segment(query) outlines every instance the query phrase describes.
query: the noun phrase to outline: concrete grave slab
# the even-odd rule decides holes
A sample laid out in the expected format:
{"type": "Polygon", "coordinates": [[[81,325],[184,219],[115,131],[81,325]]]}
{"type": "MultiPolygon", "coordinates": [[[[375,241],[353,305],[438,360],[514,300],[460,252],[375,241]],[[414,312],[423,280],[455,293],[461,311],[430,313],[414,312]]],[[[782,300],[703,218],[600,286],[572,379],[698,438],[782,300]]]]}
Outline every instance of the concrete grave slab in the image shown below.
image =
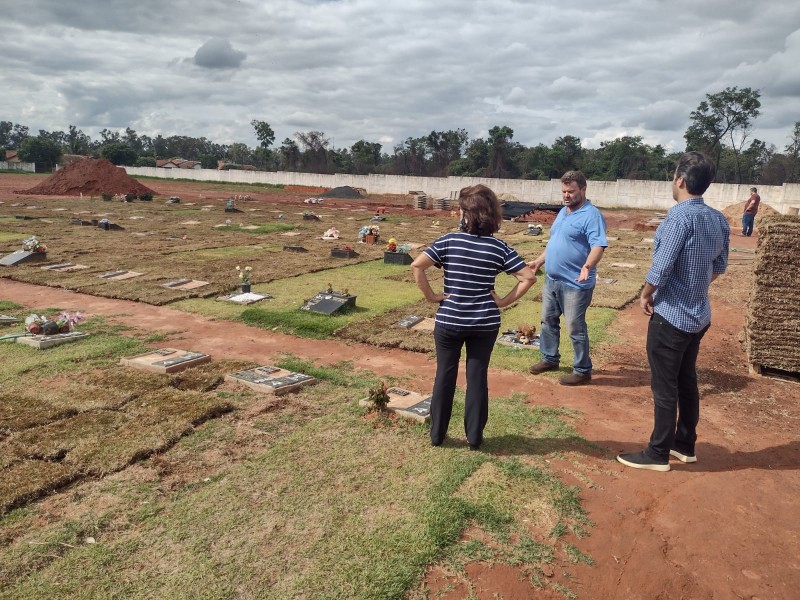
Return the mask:
{"type": "Polygon", "coordinates": [[[63,344],[72,342],[89,337],[89,334],[75,331],[67,333],[48,335],[37,335],[26,337],[20,337],[16,338],[16,342],[22,344],[30,346],[39,349],[45,349],[63,344]]]}
{"type": "Polygon", "coordinates": [[[167,282],[160,285],[163,287],[176,290],[192,290],[209,285],[209,282],[185,278],[180,279],[167,282]]]}
{"type": "Polygon", "coordinates": [[[282,395],[316,383],[316,378],[306,374],[294,372],[270,365],[266,365],[225,375],[225,380],[245,385],[257,391],[268,394],[282,395]]]}
{"type": "Polygon", "coordinates": [[[617,262],[615,263],[611,263],[610,265],[611,267],[624,268],[636,268],[638,264],[632,263],[623,263],[617,262]]]}
{"type": "Polygon", "coordinates": [[[423,332],[433,332],[435,327],[435,319],[427,317],[421,321],[414,325],[410,327],[411,330],[423,332]]]}
{"type": "Polygon", "coordinates": [[[9,324],[18,322],[18,319],[14,317],[2,314],[0,314],[0,324],[9,324]]]}
{"type": "Polygon", "coordinates": [[[540,343],[539,335],[535,334],[533,339],[526,342],[519,341],[519,333],[515,330],[510,330],[502,333],[497,339],[496,344],[517,348],[532,349],[539,349],[540,343]]]}
{"type": "MultiPolygon", "coordinates": [[[[390,399],[386,409],[400,416],[420,422],[424,422],[430,420],[430,408],[431,396],[423,396],[416,392],[396,387],[392,387],[386,391],[390,399]]],[[[369,407],[371,404],[368,398],[364,398],[359,401],[359,405],[363,407],[369,407]]]]}
{"type": "Polygon", "coordinates": [[[353,296],[337,292],[326,292],[319,293],[312,298],[305,301],[299,310],[331,315],[347,307],[354,308],[356,305],[356,296],[353,296]]]}
{"type": "Polygon", "coordinates": [[[618,241],[619,239],[618,237],[608,236],[606,237],[607,241],[618,241]]]}
{"type": "Polygon", "coordinates": [[[69,262],[65,263],[60,263],[41,267],[41,269],[62,272],[72,272],[89,268],[87,265],[82,265],[74,263],[69,262]]]}
{"type": "Polygon", "coordinates": [[[609,285],[613,284],[617,282],[617,279],[609,278],[598,278],[597,281],[598,284],[609,285]]]}
{"type": "Polygon", "coordinates": [[[24,250],[18,250],[0,259],[0,265],[5,266],[15,266],[19,264],[34,262],[41,262],[47,259],[47,252],[32,252],[24,250]]]}
{"type": "Polygon", "coordinates": [[[98,275],[98,277],[104,279],[112,281],[117,281],[124,280],[140,276],[144,273],[124,270],[117,270],[98,275]]]}
{"type": "Polygon", "coordinates": [[[183,222],[179,223],[182,225],[197,225],[202,224],[202,222],[195,220],[192,220],[183,222]]]}
{"type": "Polygon", "coordinates": [[[410,315],[394,323],[394,326],[406,329],[410,329],[425,319],[425,317],[414,315],[410,315]]]}
{"type": "Polygon", "coordinates": [[[131,220],[138,220],[145,219],[145,217],[143,216],[132,216],[128,218],[131,220]]]}
{"type": "Polygon", "coordinates": [[[648,243],[650,244],[654,243],[654,238],[652,237],[646,237],[641,239],[641,243],[648,243]]]}
{"type": "Polygon", "coordinates": [[[272,297],[268,294],[263,294],[252,292],[245,293],[235,292],[230,294],[218,297],[217,300],[222,301],[227,301],[242,305],[246,305],[258,302],[272,297]]]}
{"type": "Polygon", "coordinates": [[[62,211],[66,211],[69,209],[61,207],[63,208],[54,208],[51,210],[59,212],[62,211]]]}
{"type": "Polygon", "coordinates": [[[301,232],[295,232],[291,231],[289,232],[284,232],[279,235],[281,235],[289,237],[292,237],[301,235],[301,232]]]}
{"type": "Polygon", "coordinates": [[[188,368],[211,362],[211,357],[206,354],[170,348],[165,348],[130,357],[121,359],[119,364],[146,371],[160,373],[172,373],[181,371],[188,368]]]}

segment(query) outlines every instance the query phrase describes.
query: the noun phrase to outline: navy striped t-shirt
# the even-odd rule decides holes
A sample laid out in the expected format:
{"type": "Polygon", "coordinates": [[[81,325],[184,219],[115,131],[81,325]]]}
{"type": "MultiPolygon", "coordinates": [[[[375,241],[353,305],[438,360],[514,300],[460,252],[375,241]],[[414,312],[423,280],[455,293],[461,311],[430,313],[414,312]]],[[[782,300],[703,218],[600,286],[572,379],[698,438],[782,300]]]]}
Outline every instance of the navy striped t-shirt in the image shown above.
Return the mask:
{"type": "Polygon", "coordinates": [[[490,292],[494,287],[496,275],[500,272],[514,273],[525,267],[525,263],[514,249],[503,241],[490,236],[478,236],[463,232],[452,232],[439,238],[423,252],[444,272],[444,292],[450,296],[440,304],[435,320],[438,325],[448,329],[463,330],[490,331],[500,328],[500,312],[490,292]]]}

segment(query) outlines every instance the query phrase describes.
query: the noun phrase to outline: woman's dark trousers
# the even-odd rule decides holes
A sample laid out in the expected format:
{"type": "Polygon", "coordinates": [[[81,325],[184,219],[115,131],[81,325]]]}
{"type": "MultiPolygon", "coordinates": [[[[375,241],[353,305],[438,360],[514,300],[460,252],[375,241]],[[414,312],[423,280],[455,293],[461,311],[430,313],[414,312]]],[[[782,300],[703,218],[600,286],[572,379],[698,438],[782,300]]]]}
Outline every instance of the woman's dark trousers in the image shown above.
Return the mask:
{"type": "Polygon", "coordinates": [[[446,329],[437,324],[434,331],[437,360],[437,369],[431,404],[431,442],[435,445],[441,444],[445,438],[450,422],[459,364],[462,347],[466,344],[466,372],[467,380],[464,422],[465,432],[469,444],[477,446],[483,442],[483,431],[488,419],[488,367],[491,355],[499,330],[474,332],[446,329]]]}

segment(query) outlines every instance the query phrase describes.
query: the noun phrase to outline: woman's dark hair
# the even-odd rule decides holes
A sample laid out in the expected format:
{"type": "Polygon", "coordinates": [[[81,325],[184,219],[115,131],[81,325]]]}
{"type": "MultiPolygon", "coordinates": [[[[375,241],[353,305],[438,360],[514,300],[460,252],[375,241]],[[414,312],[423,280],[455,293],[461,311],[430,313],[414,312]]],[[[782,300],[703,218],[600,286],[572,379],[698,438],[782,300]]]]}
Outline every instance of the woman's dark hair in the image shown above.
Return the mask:
{"type": "Polygon", "coordinates": [[[462,228],[465,232],[475,235],[481,235],[485,236],[494,234],[499,230],[502,222],[502,211],[498,200],[494,192],[483,184],[461,188],[459,195],[459,206],[463,212],[465,223],[462,228]]]}

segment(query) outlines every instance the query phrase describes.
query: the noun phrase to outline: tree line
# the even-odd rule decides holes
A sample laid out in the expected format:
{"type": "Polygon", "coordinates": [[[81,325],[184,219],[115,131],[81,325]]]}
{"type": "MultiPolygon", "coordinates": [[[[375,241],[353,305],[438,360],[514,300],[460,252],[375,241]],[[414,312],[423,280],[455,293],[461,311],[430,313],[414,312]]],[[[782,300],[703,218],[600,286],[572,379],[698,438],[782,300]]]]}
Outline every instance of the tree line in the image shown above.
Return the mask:
{"type": "MultiPolygon", "coordinates": [[[[120,166],[155,166],[157,159],[179,158],[199,162],[203,168],[217,168],[219,163],[232,170],[249,164],[261,170],[330,173],[415,175],[432,177],[455,176],[537,179],[559,178],[568,169],[581,169],[588,178],[596,180],[636,179],[671,180],[680,152],[668,153],[663,146],[646,144],[641,136],[625,136],[602,142],[597,149],[583,148],[580,138],[572,135],[558,136],[551,145],[526,146],[513,140],[514,130],[504,125],[491,128],[486,138],[471,138],[465,129],[434,131],[419,137],[409,137],[385,153],[380,143],[360,139],[349,148],[335,148],[323,131],[298,132],[275,147],[275,133],[268,122],[256,119],[251,122],[258,144],[252,149],[246,143],[219,144],[204,137],[140,135],[128,126],[124,132],[103,129],[96,141],[72,124],[67,131],[41,131],[32,136],[27,126],[0,120],[0,148],[16,150],[21,160],[37,163],[38,170],[52,170],[65,153],[105,158],[120,166]]],[[[690,124],[684,135],[687,150],[700,150],[714,157],[717,167],[717,181],[727,183],[749,182],[774,185],[800,181],[800,120],[788,134],[789,143],[782,150],[751,136],[753,123],[760,114],[760,90],[730,87],[715,94],[708,94],[690,114],[690,124]]]]}

